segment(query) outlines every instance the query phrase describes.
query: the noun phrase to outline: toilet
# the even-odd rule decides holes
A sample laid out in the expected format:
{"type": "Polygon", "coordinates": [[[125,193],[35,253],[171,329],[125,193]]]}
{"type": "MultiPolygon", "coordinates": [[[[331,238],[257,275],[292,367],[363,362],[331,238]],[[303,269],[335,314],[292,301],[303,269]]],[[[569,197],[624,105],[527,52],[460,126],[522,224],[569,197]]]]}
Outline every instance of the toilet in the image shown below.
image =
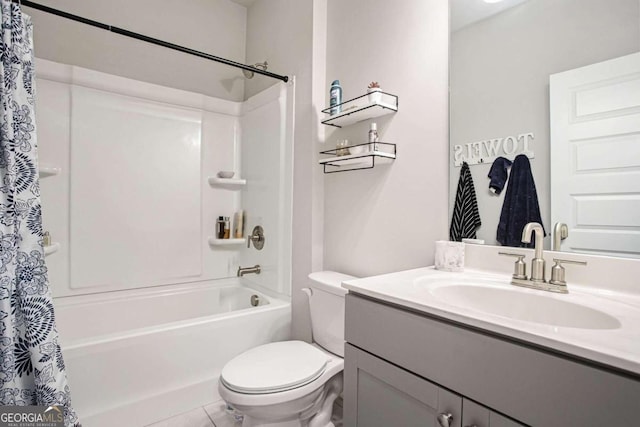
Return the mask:
{"type": "Polygon", "coordinates": [[[313,344],[300,341],[287,341],[270,343],[253,348],[239,355],[227,363],[222,370],[218,386],[220,394],[234,414],[243,418],[242,427],[334,427],[331,419],[335,399],[341,394],[343,387],[342,373],[344,365],[344,311],[346,290],[341,287],[341,282],[355,277],[335,272],[324,271],[310,274],[311,286],[303,290],[309,298],[313,339],[313,344]]]}

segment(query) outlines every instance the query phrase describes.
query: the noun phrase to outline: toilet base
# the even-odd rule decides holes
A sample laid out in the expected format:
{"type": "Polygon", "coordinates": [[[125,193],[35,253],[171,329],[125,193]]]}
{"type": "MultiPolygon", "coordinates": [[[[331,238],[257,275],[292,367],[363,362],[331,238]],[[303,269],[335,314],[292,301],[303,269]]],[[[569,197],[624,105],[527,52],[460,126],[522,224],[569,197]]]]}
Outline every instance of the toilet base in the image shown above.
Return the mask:
{"type": "Polygon", "coordinates": [[[333,412],[333,404],[342,391],[343,385],[342,371],[333,377],[319,389],[308,395],[294,401],[262,407],[244,407],[240,405],[234,405],[235,412],[244,416],[242,427],[336,427],[331,420],[333,412]]]}

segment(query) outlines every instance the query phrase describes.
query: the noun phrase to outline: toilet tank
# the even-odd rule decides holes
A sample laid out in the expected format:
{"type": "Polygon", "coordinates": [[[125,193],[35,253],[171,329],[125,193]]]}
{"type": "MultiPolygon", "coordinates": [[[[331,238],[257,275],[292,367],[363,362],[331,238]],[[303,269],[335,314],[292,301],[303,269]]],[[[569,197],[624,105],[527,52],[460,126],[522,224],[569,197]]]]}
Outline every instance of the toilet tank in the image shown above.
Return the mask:
{"type": "Polygon", "coordinates": [[[347,290],[341,287],[341,281],[354,279],[356,277],[331,271],[312,272],[309,276],[311,282],[310,291],[308,291],[310,308],[312,330],[314,342],[334,354],[344,357],[344,332],[345,310],[345,297],[347,290]]]}

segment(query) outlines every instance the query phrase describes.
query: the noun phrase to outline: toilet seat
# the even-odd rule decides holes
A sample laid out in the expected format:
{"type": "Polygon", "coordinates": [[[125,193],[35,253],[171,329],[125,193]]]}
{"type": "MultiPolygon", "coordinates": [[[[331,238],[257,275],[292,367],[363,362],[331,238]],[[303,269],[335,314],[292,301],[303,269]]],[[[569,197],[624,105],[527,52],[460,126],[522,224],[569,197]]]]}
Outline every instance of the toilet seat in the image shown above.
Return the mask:
{"type": "Polygon", "coordinates": [[[248,394],[264,394],[281,392],[301,387],[318,379],[324,372],[331,358],[323,351],[314,346],[302,341],[284,341],[271,343],[256,347],[236,357],[223,368],[220,380],[229,390],[239,393],[248,394]]]}
{"type": "Polygon", "coordinates": [[[321,351],[329,360],[324,371],[318,378],[310,382],[288,390],[277,392],[256,394],[238,392],[231,390],[221,379],[218,389],[221,397],[227,402],[233,405],[247,405],[256,407],[283,403],[292,401],[300,398],[322,388],[324,384],[337,374],[342,373],[344,366],[344,360],[340,357],[333,354],[325,350],[316,344],[307,344],[321,351]]]}

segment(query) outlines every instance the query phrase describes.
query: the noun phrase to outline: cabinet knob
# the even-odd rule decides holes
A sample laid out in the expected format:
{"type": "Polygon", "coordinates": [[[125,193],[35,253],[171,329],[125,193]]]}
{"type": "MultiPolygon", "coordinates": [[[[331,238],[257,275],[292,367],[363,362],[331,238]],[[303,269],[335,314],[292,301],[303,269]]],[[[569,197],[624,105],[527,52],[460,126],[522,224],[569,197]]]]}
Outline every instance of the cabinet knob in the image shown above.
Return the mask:
{"type": "Polygon", "coordinates": [[[450,413],[440,413],[437,417],[438,424],[442,427],[450,427],[453,420],[453,415],[450,413]]]}

